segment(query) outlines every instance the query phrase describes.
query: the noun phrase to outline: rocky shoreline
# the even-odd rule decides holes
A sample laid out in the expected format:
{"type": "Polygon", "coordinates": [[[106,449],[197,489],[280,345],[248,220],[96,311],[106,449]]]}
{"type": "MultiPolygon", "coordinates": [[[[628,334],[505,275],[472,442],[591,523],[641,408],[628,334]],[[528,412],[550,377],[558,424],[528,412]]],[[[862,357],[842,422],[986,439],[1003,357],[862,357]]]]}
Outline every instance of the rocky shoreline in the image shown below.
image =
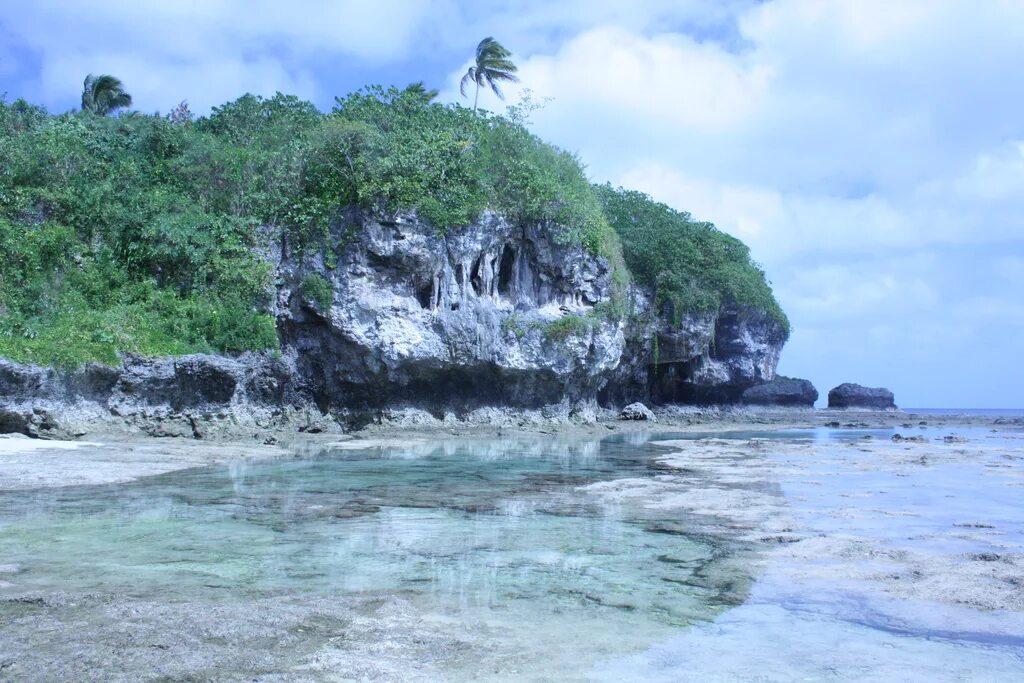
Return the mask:
{"type": "Polygon", "coordinates": [[[439,439],[545,437],[601,438],[612,434],[717,433],[758,430],[784,430],[826,427],[837,429],[895,429],[910,437],[925,427],[983,427],[1024,431],[1024,417],[997,417],[981,415],[941,415],[896,411],[742,407],[694,407],[674,406],[654,408],[655,421],[624,419],[615,411],[604,410],[586,420],[538,411],[492,410],[480,411],[462,419],[451,416],[440,420],[418,411],[400,411],[384,415],[378,420],[344,434],[336,424],[321,429],[308,427],[300,431],[290,424],[282,428],[251,427],[248,431],[237,426],[208,433],[207,439],[196,440],[192,433],[166,431],[158,436],[114,422],[95,423],[87,435],[47,434],[52,438],[38,439],[19,434],[0,435],[0,491],[41,486],[59,486],[121,482],[170,471],[229,462],[291,457],[317,449],[334,448],[390,447],[439,439]]]}

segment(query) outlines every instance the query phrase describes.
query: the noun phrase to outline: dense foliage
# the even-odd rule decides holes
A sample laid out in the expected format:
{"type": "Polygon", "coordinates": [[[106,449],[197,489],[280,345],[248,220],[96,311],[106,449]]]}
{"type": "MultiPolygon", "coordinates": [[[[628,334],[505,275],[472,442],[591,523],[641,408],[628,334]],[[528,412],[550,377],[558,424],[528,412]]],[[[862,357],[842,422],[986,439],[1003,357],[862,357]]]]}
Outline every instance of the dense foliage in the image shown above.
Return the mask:
{"type": "Polygon", "coordinates": [[[0,103],[0,285],[0,355],[33,362],[73,365],[85,360],[116,361],[116,351],[157,354],[266,348],[277,343],[272,319],[257,310],[267,295],[269,269],[252,255],[253,227],[260,221],[252,214],[232,209],[244,165],[231,155],[237,149],[191,126],[176,126],[156,116],[99,117],[88,113],[54,116],[20,101],[12,104],[0,103]]]}
{"type": "Polygon", "coordinates": [[[545,221],[556,227],[562,240],[583,244],[590,251],[620,261],[617,237],[607,221],[577,158],[540,140],[515,119],[478,113],[463,107],[426,103],[422,97],[408,90],[371,88],[339,100],[312,139],[306,155],[305,180],[309,197],[322,211],[341,204],[374,205],[392,209],[413,207],[442,232],[472,221],[487,207],[520,222],[545,221]]]}
{"type": "Polygon", "coordinates": [[[627,265],[636,280],[653,288],[660,305],[669,305],[678,317],[680,312],[716,308],[725,301],[730,300],[767,312],[781,322],[788,336],[789,322],[773,295],[764,273],[751,259],[748,247],[739,240],[718,230],[711,223],[692,220],[690,215],[654,201],[647,194],[604,185],[596,188],[607,217],[620,236],[627,265]]]}
{"type": "MultiPolygon", "coordinates": [[[[269,267],[256,253],[263,225],[283,231],[291,249],[336,251],[341,245],[327,245],[328,227],[343,207],[352,205],[386,211],[415,209],[441,232],[471,222],[485,209],[499,211],[514,221],[548,223],[560,239],[610,259],[620,292],[628,280],[618,236],[606,216],[611,216],[626,241],[637,275],[671,296],[699,292],[680,302],[708,305],[714,296],[729,295],[776,311],[770,292],[740,243],[708,229],[682,228],[651,208],[666,233],[659,238],[621,224],[633,196],[591,186],[577,158],[542,142],[522,125],[521,112],[504,117],[436,103],[422,87],[400,89],[370,88],[338,100],[333,111],[324,114],[309,103],[282,94],[268,99],[247,95],[195,121],[182,106],[166,117],[128,113],[115,118],[83,113],[52,115],[22,101],[0,103],[0,338],[0,356],[47,364],[73,365],[89,360],[115,363],[118,351],[153,355],[270,348],[277,344],[273,321],[266,311],[272,290],[269,267]],[[722,248],[736,252],[709,270],[690,251],[717,255],[722,248]],[[676,237],[697,240],[690,246],[671,243],[676,237]]],[[[330,301],[322,282],[308,281],[302,286],[317,301],[330,301]]]]}

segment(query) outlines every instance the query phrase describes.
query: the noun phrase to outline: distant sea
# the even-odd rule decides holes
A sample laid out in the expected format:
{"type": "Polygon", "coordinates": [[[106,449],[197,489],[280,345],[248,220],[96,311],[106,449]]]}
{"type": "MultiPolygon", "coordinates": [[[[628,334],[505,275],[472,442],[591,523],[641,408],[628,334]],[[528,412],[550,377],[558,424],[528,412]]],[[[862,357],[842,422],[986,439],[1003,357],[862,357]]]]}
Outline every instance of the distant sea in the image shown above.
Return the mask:
{"type": "Polygon", "coordinates": [[[1005,408],[999,408],[993,409],[989,408],[971,409],[965,408],[961,409],[957,408],[902,408],[903,412],[912,413],[942,415],[964,415],[997,416],[1024,416],[1024,408],[1009,409],[1005,408]]]}

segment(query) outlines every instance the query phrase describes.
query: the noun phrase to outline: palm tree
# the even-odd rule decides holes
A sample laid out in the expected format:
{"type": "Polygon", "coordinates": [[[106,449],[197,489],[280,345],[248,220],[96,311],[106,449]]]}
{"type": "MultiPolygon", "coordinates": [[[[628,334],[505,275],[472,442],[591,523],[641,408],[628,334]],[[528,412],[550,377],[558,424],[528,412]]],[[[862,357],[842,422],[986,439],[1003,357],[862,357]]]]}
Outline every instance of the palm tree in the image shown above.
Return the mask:
{"type": "Polygon", "coordinates": [[[427,89],[423,81],[416,81],[418,82],[411,83],[405,88],[404,92],[422,99],[424,103],[430,103],[439,96],[439,91],[436,89],[427,89]]]}
{"type": "Polygon", "coordinates": [[[130,106],[133,98],[124,90],[124,86],[121,80],[111,75],[94,76],[90,74],[84,79],[81,104],[82,110],[91,112],[98,115],[104,116],[113,112],[118,109],[130,106]]]}
{"type": "Polygon", "coordinates": [[[509,58],[512,54],[492,37],[486,37],[477,45],[475,64],[469,67],[460,84],[460,92],[465,98],[467,83],[476,83],[476,90],[473,110],[476,112],[480,86],[489,86],[499,98],[505,99],[498,85],[499,81],[518,82],[518,78],[515,74],[517,67],[509,58]]]}

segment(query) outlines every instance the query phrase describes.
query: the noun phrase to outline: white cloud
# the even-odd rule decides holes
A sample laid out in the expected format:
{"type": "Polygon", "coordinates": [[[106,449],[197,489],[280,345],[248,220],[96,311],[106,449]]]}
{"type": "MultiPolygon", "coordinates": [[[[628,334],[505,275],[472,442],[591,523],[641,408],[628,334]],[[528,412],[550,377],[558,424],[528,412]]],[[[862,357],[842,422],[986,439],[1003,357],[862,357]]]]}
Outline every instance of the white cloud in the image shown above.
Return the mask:
{"type": "Polygon", "coordinates": [[[543,57],[526,61],[521,68],[521,80],[543,94],[574,102],[586,110],[594,107],[602,109],[605,116],[620,113],[628,117],[641,108],[651,120],[667,126],[679,126],[701,132],[735,128],[757,112],[758,104],[768,85],[770,68],[755,64],[748,65],[710,44],[699,44],[686,35],[668,34],[649,38],[615,27],[600,27],[586,32],[569,43],[555,58],[543,57]]]}
{"type": "Polygon", "coordinates": [[[47,102],[65,101],[67,93],[77,92],[86,73],[114,73],[127,83],[138,107],[144,110],[168,109],[186,97],[197,112],[249,91],[269,95],[278,90],[310,98],[320,96],[314,69],[320,59],[355,59],[370,63],[395,62],[415,51],[419,34],[428,18],[445,13],[444,3],[433,4],[416,0],[378,0],[371,4],[354,0],[294,0],[286,4],[270,0],[222,0],[174,2],[147,0],[81,0],[71,3],[54,0],[35,0],[4,12],[3,23],[25,48],[40,55],[41,76],[31,97],[47,102]]]}
{"type": "Polygon", "coordinates": [[[978,199],[992,201],[1024,197],[1024,141],[1014,140],[991,151],[985,151],[979,154],[967,172],[956,180],[955,188],[962,197],[970,199],[978,199]]]}

